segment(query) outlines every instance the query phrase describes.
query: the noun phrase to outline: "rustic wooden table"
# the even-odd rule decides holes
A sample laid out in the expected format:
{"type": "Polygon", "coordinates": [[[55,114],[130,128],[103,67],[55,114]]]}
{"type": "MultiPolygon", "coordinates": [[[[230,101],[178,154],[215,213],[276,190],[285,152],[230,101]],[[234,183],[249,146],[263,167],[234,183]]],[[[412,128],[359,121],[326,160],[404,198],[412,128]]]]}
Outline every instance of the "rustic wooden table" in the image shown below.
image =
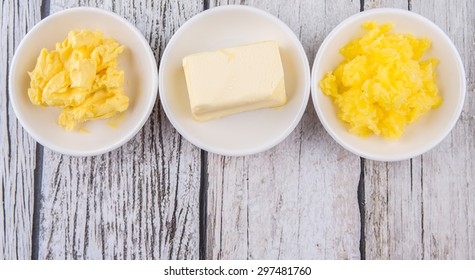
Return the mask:
{"type": "Polygon", "coordinates": [[[0,259],[303,259],[475,259],[475,98],[475,3],[469,0],[446,1],[400,0],[345,0],[212,1],[137,0],[133,1],[89,0],[12,1],[0,1],[1,19],[0,94],[0,173],[1,181],[0,204],[0,259]],[[461,53],[467,76],[467,98],[461,117],[451,134],[433,150],[414,159],[393,163],[376,162],[359,158],[339,146],[323,129],[310,102],[302,121],[288,138],[270,151],[247,157],[223,157],[200,150],[183,139],[168,121],[158,100],[152,114],[142,130],[123,147],[102,156],[83,158],[63,156],[37,144],[18,123],[8,99],[8,71],[14,51],[25,34],[40,20],[57,11],[77,6],[94,6],[114,11],[136,25],[150,43],[158,63],[169,38],[188,19],[206,9],[219,5],[236,3],[256,6],[279,17],[299,36],[311,63],[324,37],[342,20],[360,11],[377,7],[395,7],[412,10],[432,20],[446,32],[461,53]]]}

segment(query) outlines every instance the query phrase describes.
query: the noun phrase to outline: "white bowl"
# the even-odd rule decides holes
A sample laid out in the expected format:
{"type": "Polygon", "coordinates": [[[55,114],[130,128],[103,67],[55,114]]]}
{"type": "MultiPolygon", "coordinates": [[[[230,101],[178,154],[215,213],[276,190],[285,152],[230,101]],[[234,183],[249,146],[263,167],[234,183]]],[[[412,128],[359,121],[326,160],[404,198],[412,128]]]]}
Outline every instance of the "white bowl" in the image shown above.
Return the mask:
{"type": "Polygon", "coordinates": [[[310,73],[308,61],[304,50],[300,42],[293,32],[281,21],[273,15],[258,9],[246,6],[236,6],[232,5],[214,8],[201,13],[189,20],[177,31],[168,44],[161,60],[159,72],[159,88],[160,98],[164,109],[172,124],[182,136],[195,145],[210,152],[223,155],[239,156],[252,154],[266,150],[276,145],[288,136],[297,125],[303,114],[309,97],[310,85],[310,73]],[[198,122],[192,119],[187,90],[182,65],[182,58],[190,54],[203,51],[212,51],[220,48],[252,43],[274,39],[279,43],[288,98],[288,103],[280,108],[263,109],[241,113],[206,122],[198,122]]]}
{"type": "Polygon", "coordinates": [[[311,86],[313,103],[321,122],[329,134],[341,145],[348,150],[364,158],[381,161],[397,161],[415,157],[433,148],[445,138],[454,126],[461,112],[465,97],[465,74],[461,59],[454,45],[444,32],[431,21],[415,13],[404,10],[383,8],[375,9],[353,15],[338,25],[326,38],[319,49],[313,65],[311,86]],[[416,122],[407,126],[405,132],[399,140],[387,140],[380,136],[371,136],[367,138],[361,138],[349,132],[347,127],[337,116],[337,110],[330,97],[325,95],[318,86],[319,81],[323,78],[324,74],[335,69],[339,63],[343,60],[343,56],[339,54],[339,49],[352,40],[364,34],[360,26],[365,22],[373,20],[379,24],[389,22],[395,24],[393,32],[398,33],[410,33],[418,37],[428,37],[432,42],[432,48],[426,52],[423,58],[437,58],[440,62],[436,69],[437,80],[443,103],[438,109],[433,109],[426,113],[416,122]]]}
{"type": "Polygon", "coordinates": [[[93,8],[73,8],[56,13],[43,20],[38,24],[27,34],[18,47],[14,55],[10,71],[9,84],[10,99],[18,120],[31,136],[41,144],[53,150],[64,154],[78,156],[89,156],[101,154],[112,150],[127,142],[141,129],[151,112],[157,96],[158,82],[157,65],[153,54],[148,43],[140,32],[130,23],[116,14],[104,10],[93,8]],[[61,42],[66,38],[69,31],[74,29],[82,29],[99,30],[103,32],[105,37],[112,37],[119,43],[125,45],[125,50],[118,58],[118,68],[124,71],[125,76],[124,89],[130,100],[129,107],[125,113],[124,119],[120,121],[117,127],[113,128],[106,125],[107,120],[98,120],[86,122],[84,127],[91,133],[86,133],[75,131],[68,131],[57,125],[60,109],[51,107],[47,108],[35,106],[30,102],[27,92],[30,83],[30,79],[27,72],[33,70],[41,48],[54,49],[56,42],[61,42]]]}

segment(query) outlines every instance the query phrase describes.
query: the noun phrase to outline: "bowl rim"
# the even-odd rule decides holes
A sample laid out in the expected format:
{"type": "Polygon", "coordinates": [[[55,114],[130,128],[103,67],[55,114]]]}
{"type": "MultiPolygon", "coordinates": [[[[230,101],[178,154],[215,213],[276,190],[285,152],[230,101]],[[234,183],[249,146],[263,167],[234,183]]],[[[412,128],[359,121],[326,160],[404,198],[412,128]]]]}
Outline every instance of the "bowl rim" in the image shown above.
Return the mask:
{"type": "Polygon", "coordinates": [[[197,14],[185,22],[173,35],[169,41],[160,60],[159,73],[159,93],[162,105],[169,120],[177,131],[186,139],[191,143],[201,149],[216,154],[226,156],[243,156],[256,154],[271,149],[286,139],[299,123],[304,113],[308,103],[310,92],[310,67],[308,58],[300,40],[290,28],[290,27],[279,18],[268,12],[251,6],[241,5],[224,5],[208,9],[197,14]],[[187,28],[203,18],[218,13],[231,11],[237,10],[255,13],[267,18],[286,32],[291,40],[297,43],[298,54],[304,65],[305,81],[303,96],[303,100],[298,112],[289,126],[277,137],[273,140],[252,148],[230,150],[221,148],[217,148],[211,145],[204,143],[183,128],[175,118],[168,104],[164,87],[164,65],[171,49],[177,39],[187,28]]]}
{"type": "Polygon", "coordinates": [[[59,11],[50,15],[39,22],[23,37],[16,49],[11,62],[8,81],[9,85],[8,89],[12,107],[16,117],[24,129],[40,144],[52,150],[65,155],[83,157],[101,155],[116,149],[125,144],[139,132],[149,117],[152,111],[156,101],[158,90],[158,82],[157,63],[150,45],[138,28],[121,16],[113,12],[99,8],[93,7],[75,7],[59,11]],[[15,77],[18,57],[31,35],[43,26],[57,18],[80,12],[91,12],[100,15],[113,18],[128,27],[137,37],[141,44],[144,48],[152,64],[152,86],[153,92],[151,92],[149,99],[149,104],[146,110],[141,111],[143,114],[138,123],[126,134],[111,145],[82,151],[77,151],[69,148],[65,148],[51,143],[45,138],[35,133],[31,128],[28,122],[20,112],[15,95],[12,91],[15,89],[13,81],[15,77]]]}
{"type": "Polygon", "coordinates": [[[460,117],[464,104],[466,96],[466,76],[463,63],[459,53],[452,41],[442,29],[429,19],[415,12],[397,8],[376,8],[357,13],[347,18],[338,24],[326,37],[320,46],[315,58],[312,68],[312,72],[311,79],[312,83],[311,88],[311,95],[313,104],[320,121],[326,130],[334,140],[347,150],[361,157],[371,160],[387,162],[400,161],[416,157],[425,153],[432,149],[445,139],[452,130],[460,117]],[[376,14],[383,14],[385,13],[398,14],[415,18],[422,21],[441,35],[448,44],[450,48],[450,52],[455,58],[456,63],[460,72],[459,81],[461,88],[459,95],[457,107],[450,124],[444,132],[424,146],[414,151],[410,151],[396,156],[383,156],[366,152],[356,148],[351,144],[341,139],[328,123],[320,107],[318,100],[317,94],[321,94],[318,87],[317,74],[319,72],[318,67],[329,42],[346,26],[361,18],[376,14]]]}

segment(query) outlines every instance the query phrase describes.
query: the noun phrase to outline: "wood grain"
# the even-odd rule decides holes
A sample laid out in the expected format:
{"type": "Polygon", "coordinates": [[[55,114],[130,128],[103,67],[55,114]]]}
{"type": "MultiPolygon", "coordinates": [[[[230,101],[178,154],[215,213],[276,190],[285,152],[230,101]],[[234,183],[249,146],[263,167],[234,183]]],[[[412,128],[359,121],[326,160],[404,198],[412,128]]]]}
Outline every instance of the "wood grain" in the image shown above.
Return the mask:
{"type": "MultiPolygon", "coordinates": [[[[41,18],[41,10],[52,13],[75,6],[95,6],[118,13],[137,26],[149,42],[158,61],[169,39],[183,22],[203,10],[209,1],[176,1],[52,0],[50,6],[41,7],[41,1],[0,1],[1,22],[0,87],[0,135],[0,259],[28,259],[32,257],[44,259],[198,259],[200,239],[204,257],[215,259],[475,259],[475,163],[471,159],[475,154],[475,58],[473,54],[475,43],[475,7],[470,0],[441,1],[431,0],[365,0],[362,8],[393,7],[412,10],[429,18],[442,28],[454,42],[462,57],[467,75],[467,98],[461,117],[451,134],[433,150],[412,160],[390,163],[363,160],[340,147],[323,129],[310,102],[300,124],[286,140],[267,152],[247,157],[225,157],[204,153],[180,137],[168,121],[158,101],[148,121],[135,138],[121,148],[101,156],[85,158],[62,156],[38,145],[20,126],[9,103],[8,92],[8,71],[14,51],[23,37],[41,18]],[[199,198],[203,193],[207,225],[203,223],[200,237],[199,198]],[[207,189],[200,190],[200,179],[207,183],[207,189]],[[359,206],[363,210],[360,221],[359,206]]],[[[209,5],[240,4],[256,6],[275,15],[285,22],[301,39],[311,65],[320,44],[335,25],[360,10],[360,1],[213,0],[209,5]]]]}
{"type": "MultiPolygon", "coordinates": [[[[473,134],[474,129],[473,70],[467,71],[468,83],[467,99],[462,116],[452,133],[438,146],[428,153],[410,160],[393,163],[365,161],[365,199],[366,209],[365,213],[366,257],[370,259],[443,259],[474,258],[474,213],[475,188],[473,177],[475,166],[466,156],[475,154],[473,134]]],[[[408,8],[431,19],[443,29],[456,44],[464,60],[466,69],[473,69],[475,63],[469,50],[473,50],[474,30],[473,24],[463,24],[469,22],[474,22],[475,12],[469,1],[389,1],[365,1],[365,8],[386,7],[408,8]]]]}
{"type": "MultiPolygon", "coordinates": [[[[85,158],[79,158],[64,156],[45,149],[39,238],[40,242],[39,258],[58,259],[197,259],[199,243],[199,196],[201,163],[200,150],[181,138],[168,121],[157,99],[157,104],[143,129],[128,143],[121,148],[101,156],[85,158]]],[[[150,43],[157,60],[174,31],[189,18],[204,9],[202,1],[68,1],[56,0],[51,2],[52,13],[75,6],[94,6],[114,11],[136,25],[150,43]]]]}
{"type": "MultiPolygon", "coordinates": [[[[360,224],[357,197],[357,189],[360,172],[360,159],[340,147],[325,131],[319,122],[310,101],[301,123],[288,138],[271,150],[256,155],[244,157],[226,157],[210,154],[208,158],[209,185],[208,194],[208,243],[207,257],[211,259],[359,259],[360,224]]],[[[252,1],[211,1],[211,6],[233,3],[242,3],[258,7],[275,15],[285,22],[301,39],[310,61],[314,59],[317,50],[326,35],[344,18],[359,11],[359,1],[252,1]]]]}
{"type": "Polygon", "coordinates": [[[461,117],[451,133],[443,142],[430,152],[423,155],[422,183],[423,259],[475,259],[475,164],[473,160],[475,153],[475,59],[473,55],[475,40],[475,7],[473,2],[460,0],[452,1],[430,1],[412,0],[412,10],[434,21],[451,38],[461,55],[467,77],[467,93],[465,103],[461,117]]]}
{"type": "Polygon", "coordinates": [[[0,45],[1,49],[0,60],[0,131],[0,176],[1,180],[0,203],[0,259],[29,259],[31,255],[32,240],[33,200],[34,179],[36,152],[36,143],[21,126],[15,116],[8,97],[8,72],[14,52],[23,37],[41,18],[39,1],[0,1],[1,27],[0,45]]]}

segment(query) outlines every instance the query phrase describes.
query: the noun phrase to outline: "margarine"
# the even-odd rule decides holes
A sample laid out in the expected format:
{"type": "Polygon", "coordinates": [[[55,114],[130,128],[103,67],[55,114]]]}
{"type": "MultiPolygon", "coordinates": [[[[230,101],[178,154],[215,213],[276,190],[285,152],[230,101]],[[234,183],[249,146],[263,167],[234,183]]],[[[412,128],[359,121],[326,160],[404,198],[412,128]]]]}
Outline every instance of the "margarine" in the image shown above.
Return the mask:
{"type": "Polygon", "coordinates": [[[362,27],[367,30],[366,34],[350,42],[339,51],[344,57],[344,61],[333,71],[326,74],[319,84],[323,92],[331,97],[339,109],[338,117],[349,125],[351,132],[363,137],[372,134],[380,135],[389,139],[398,139],[404,131],[406,125],[417,121],[421,115],[441,105],[442,99],[438,93],[438,88],[435,74],[435,70],[438,60],[433,58],[421,62],[421,57],[430,48],[431,42],[428,38],[417,38],[409,34],[401,34],[389,33],[393,27],[392,23],[379,25],[371,21],[365,23],[362,27]]]}
{"type": "Polygon", "coordinates": [[[111,117],[128,109],[129,99],[126,95],[122,86],[124,79],[124,72],[117,68],[117,57],[125,48],[110,38],[103,38],[101,31],[75,30],[69,33],[67,38],[61,43],[57,43],[55,50],[42,49],[34,70],[29,73],[31,80],[28,94],[31,102],[36,105],[47,106],[55,106],[63,109],[59,117],[59,125],[71,131],[79,124],[88,120],[111,117]]]}
{"type": "Polygon", "coordinates": [[[193,119],[200,121],[205,121],[245,111],[269,107],[283,106],[287,101],[285,90],[284,75],[278,44],[272,41],[267,41],[254,44],[222,49],[215,51],[198,53],[187,56],[183,59],[183,64],[193,119]]]}

